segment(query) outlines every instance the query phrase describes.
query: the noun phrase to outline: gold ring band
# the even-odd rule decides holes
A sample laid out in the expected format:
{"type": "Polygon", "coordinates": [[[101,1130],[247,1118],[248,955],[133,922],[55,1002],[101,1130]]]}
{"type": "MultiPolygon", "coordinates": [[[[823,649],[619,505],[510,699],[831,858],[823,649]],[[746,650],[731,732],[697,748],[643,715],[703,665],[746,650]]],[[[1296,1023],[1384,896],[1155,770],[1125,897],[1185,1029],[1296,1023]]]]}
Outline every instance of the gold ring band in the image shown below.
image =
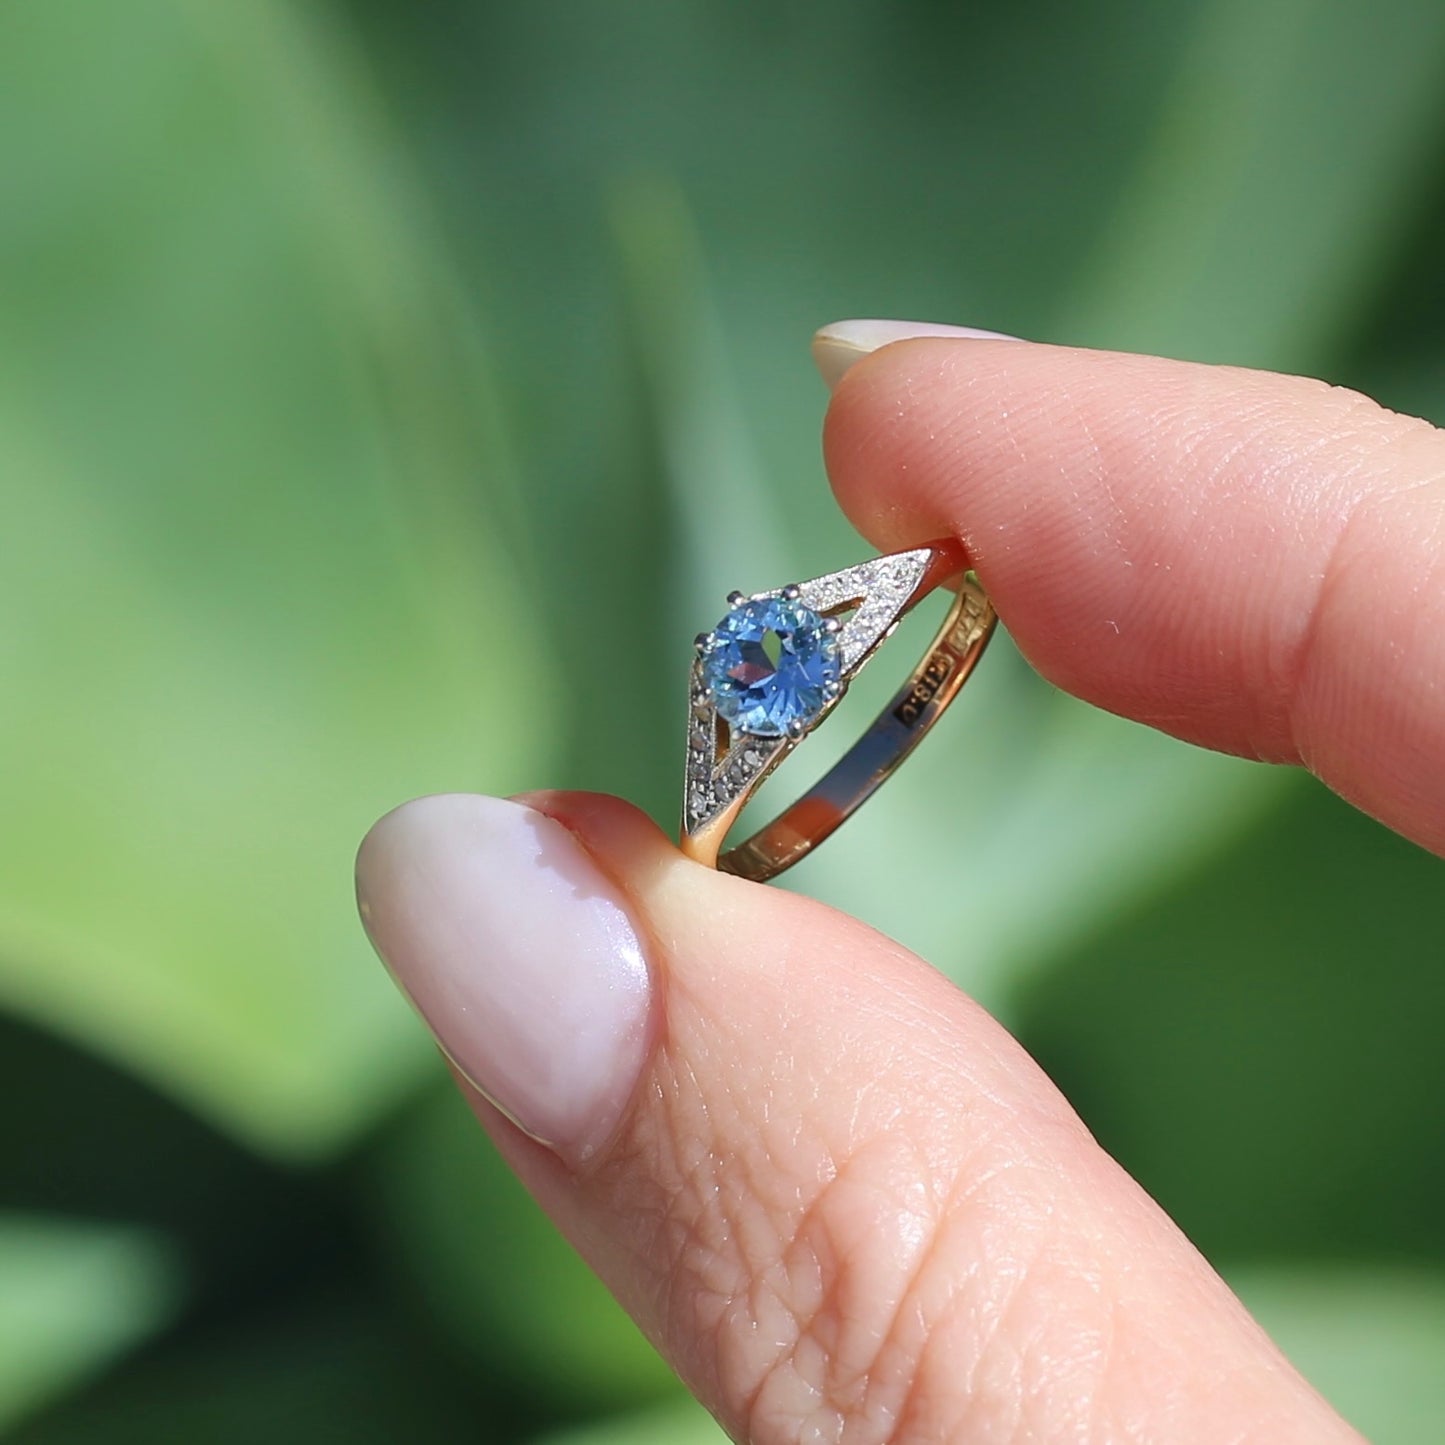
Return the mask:
{"type": "Polygon", "coordinates": [[[711,633],[699,634],[693,667],[681,847],[693,859],[759,882],[775,877],[821,844],[899,767],[956,695],[984,651],[996,623],[995,610],[971,573],[959,542],[946,539],[772,591],[729,596],[730,612],[711,633]],[[825,719],[870,657],[916,604],[940,586],[956,592],[956,600],[921,661],[860,738],[811,789],[751,837],[722,853],[725,837],[754,792],[806,735],[825,719]]]}

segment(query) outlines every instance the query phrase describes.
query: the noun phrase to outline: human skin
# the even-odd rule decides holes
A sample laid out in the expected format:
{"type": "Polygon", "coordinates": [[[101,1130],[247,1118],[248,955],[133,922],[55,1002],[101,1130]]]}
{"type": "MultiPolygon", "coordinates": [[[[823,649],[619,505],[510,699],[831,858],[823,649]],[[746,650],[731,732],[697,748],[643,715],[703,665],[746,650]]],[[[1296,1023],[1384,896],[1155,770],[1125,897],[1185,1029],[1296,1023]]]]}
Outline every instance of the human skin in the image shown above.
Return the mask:
{"type": "MultiPolygon", "coordinates": [[[[441,1042],[485,1130],[547,1211],[733,1438],[762,1445],[954,1442],[1334,1442],[1358,1438],[1293,1370],[1177,1228],[1094,1140],[1059,1093],[1007,1032],[925,963],[857,921],[806,898],[720,874],[688,860],[634,808],[601,795],[536,793],[514,801],[454,796],[408,803],[373,828],[357,861],[362,912],[379,952],[441,1042]]],[[[1088,701],[1208,747],[1308,768],[1356,805],[1438,853],[1445,841],[1445,435],[1357,395],[1300,378],[1069,349],[905,323],[844,323],[819,335],[818,362],[836,389],[824,432],[828,470],[839,504],[880,550],[958,536],[1020,649],[1047,678],[1088,701]]],[[[911,766],[948,766],[937,743],[911,766]]]]}

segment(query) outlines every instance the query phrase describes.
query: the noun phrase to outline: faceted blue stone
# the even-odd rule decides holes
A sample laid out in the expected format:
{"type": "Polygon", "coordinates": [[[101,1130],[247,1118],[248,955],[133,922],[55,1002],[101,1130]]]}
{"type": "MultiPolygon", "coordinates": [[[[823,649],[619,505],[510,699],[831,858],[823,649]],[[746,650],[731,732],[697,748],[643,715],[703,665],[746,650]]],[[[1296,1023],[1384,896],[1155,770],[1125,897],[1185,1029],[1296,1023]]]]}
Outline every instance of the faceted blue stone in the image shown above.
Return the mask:
{"type": "Polygon", "coordinates": [[[821,713],[842,675],[839,642],[819,614],[795,601],[771,598],[742,602],[724,617],[702,645],[701,656],[704,682],[719,713],[736,731],[766,737],[785,736],[791,724],[809,725],[821,713]]]}

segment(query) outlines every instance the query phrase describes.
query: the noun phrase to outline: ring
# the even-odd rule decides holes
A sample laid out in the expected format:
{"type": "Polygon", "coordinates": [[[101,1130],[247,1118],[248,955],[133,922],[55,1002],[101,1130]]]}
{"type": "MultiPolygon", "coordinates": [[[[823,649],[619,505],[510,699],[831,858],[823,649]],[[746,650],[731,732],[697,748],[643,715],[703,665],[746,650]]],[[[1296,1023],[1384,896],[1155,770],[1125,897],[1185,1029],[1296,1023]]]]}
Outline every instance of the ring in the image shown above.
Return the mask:
{"type": "Polygon", "coordinates": [[[956,695],[984,651],[997,619],[988,597],[969,571],[961,544],[949,539],[877,558],[811,580],[756,594],[730,593],[729,611],[711,632],[697,635],[692,672],[681,847],[688,856],[729,873],[762,882],[775,877],[822,843],[898,768],[956,695]],[[860,738],[810,790],[754,835],[723,853],[724,838],[754,792],[808,733],[825,720],[869,658],[916,604],[941,585],[958,594],[945,620],[919,664],[860,738]]]}

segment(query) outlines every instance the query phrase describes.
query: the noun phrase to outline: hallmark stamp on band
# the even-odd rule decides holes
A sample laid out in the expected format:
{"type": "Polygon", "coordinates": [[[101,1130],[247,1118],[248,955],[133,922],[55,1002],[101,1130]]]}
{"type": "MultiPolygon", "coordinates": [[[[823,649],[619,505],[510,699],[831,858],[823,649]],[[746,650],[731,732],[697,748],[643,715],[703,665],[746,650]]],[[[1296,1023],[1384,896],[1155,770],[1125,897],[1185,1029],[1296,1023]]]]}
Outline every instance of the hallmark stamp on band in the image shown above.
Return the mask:
{"type": "Polygon", "coordinates": [[[893,710],[893,715],[904,727],[912,727],[918,722],[927,707],[947,680],[955,665],[956,656],[952,649],[938,649],[930,655],[914,680],[906,696],[893,710]]]}

